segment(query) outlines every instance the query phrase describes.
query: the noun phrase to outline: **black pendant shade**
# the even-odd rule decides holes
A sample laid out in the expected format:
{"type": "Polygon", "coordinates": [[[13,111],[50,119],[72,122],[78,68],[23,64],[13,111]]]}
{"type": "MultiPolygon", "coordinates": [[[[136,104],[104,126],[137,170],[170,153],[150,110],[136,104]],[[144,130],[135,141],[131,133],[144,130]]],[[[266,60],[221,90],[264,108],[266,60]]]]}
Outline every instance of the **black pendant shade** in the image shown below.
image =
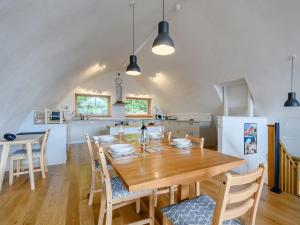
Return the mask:
{"type": "Polygon", "coordinates": [[[288,93],[288,98],[284,104],[284,107],[299,107],[300,105],[299,101],[296,98],[296,92],[293,92],[293,82],[294,66],[294,59],[297,57],[294,55],[292,56],[291,71],[291,92],[288,93]]]}
{"type": "Polygon", "coordinates": [[[128,66],[127,67],[126,72],[128,75],[137,76],[141,74],[141,72],[140,68],[137,63],[137,57],[134,55],[130,55],[130,62],[128,66]]]}
{"type": "Polygon", "coordinates": [[[163,5],[163,15],[162,20],[158,25],[158,35],[155,39],[152,46],[152,52],[157,55],[161,55],[165,56],[166,55],[170,55],[174,53],[175,52],[175,48],[174,43],[172,39],[169,34],[169,24],[166,20],[165,22],[164,7],[164,0],[162,1],[163,5]]]}
{"type": "Polygon", "coordinates": [[[289,93],[288,94],[288,98],[286,102],[284,103],[284,107],[299,107],[300,105],[299,101],[296,98],[296,92],[291,92],[289,93]]]}
{"type": "Polygon", "coordinates": [[[134,54],[135,50],[135,32],[134,25],[135,17],[135,13],[134,9],[135,3],[133,0],[131,3],[132,7],[133,17],[133,21],[132,38],[132,55],[130,55],[130,60],[129,65],[128,65],[126,70],[126,74],[134,76],[138,76],[141,75],[141,71],[140,68],[137,63],[137,56],[134,54]]]}
{"type": "Polygon", "coordinates": [[[158,35],[154,41],[153,43],[152,50],[153,53],[159,55],[170,55],[174,53],[175,52],[175,48],[174,43],[172,39],[169,35],[169,25],[167,21],[161,21],[158,26],[158,35]]]}

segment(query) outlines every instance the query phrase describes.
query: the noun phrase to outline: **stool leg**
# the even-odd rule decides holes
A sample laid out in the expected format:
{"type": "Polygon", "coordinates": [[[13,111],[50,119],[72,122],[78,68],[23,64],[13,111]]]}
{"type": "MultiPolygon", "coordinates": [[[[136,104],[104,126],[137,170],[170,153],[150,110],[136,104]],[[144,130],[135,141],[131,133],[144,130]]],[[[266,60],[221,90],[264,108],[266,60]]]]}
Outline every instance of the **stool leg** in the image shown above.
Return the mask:
{"type": "Polygon", "coordinates": [[[17,159],[16,162],[16,167],[17,177],[19,177],[20,169],[20,165],[21,163],[19,159],[17,159]]]}
{"type": "Polygon", "coordinates": [[[12,185],[13,183],[14,169],[14,161],[11,157],[10,161],[10,165],[9,176],[9,185],[12,185]]]}

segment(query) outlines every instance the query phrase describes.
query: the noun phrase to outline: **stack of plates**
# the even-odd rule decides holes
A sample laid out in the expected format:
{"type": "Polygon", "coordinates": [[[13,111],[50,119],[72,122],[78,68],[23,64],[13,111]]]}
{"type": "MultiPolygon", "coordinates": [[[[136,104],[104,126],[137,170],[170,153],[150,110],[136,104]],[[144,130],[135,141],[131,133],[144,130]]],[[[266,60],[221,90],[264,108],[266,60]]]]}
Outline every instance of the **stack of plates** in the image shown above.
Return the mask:
{"type": "Polygon", "coordinates": [[[179,138],[177,139],[173,139],[173,145],[178,148],[190,148],[192,145],[191,140],[183,138],[179,138]]]}
{"type": "Polygon", "coordinates": [[[112,156],[113,157],[119,157],[128,156],[134,154],[135,154],[135,150],[133,146],[129,144],[114,144],[109,147],[108,151],[112,156]]]}
{"type": "Polygon", "coordinates": [[[94,139],[97,140],[102,143],[111,143],[115,141],[116,140],[114,136],[108,135],[104,135],[100,136],[94,136],[94,139]]]}

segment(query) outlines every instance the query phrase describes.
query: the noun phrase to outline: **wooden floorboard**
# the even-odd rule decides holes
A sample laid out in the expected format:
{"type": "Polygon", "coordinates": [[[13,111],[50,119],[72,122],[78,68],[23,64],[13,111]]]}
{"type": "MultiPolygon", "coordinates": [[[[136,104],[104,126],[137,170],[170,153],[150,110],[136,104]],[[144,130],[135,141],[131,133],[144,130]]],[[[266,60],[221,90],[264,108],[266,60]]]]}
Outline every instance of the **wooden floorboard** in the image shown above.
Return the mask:
{"type": "MultiPolygon", "coordinates": [[[[41,174],[36,174],[36,189],[33,193],[30,189],[29,178],[26,174],[14,180],[14,184],[8,187],[8,176],[5,177],[3,190],[0,194],[0,225],[96,225],[99,212],[100,194],[95,194],[93,206],[88,206],[88,191],[90,179],[90,171],[88,151],[84,144],[78,144],[72,145],[68,154],[68,163],[64,165],[53,166],[49,167],[49,172],[46,179],[42,179],[41,174]]],[[[300,198],[286,194],[278,195],[268,191],[268,187],[264,187],[259,207],[256,224],[261,225],[300,225],[300,198]]],[[[134,204],[129,205],[115,211],[113,215],[113,225],[120,225],[128,223],[147,216],[147,199],[145,199],[141,214],[136,215],[134,204]]],[[[218,190],[215,181],[208,181],[201,184],[202,192],[212,195],[218,190]]],[[[168,195],[159,197],[158,205],[156,212],[157,222],[161,222],[160,208],[168,204],[168,195]]]]}

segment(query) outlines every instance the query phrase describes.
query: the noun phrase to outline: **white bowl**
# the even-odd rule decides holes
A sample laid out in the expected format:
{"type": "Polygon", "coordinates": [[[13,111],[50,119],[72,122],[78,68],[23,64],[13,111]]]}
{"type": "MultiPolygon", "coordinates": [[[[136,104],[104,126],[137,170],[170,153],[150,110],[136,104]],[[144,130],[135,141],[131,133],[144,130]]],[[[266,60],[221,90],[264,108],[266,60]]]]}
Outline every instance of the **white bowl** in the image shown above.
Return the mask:
{"type": "Polygon", "coordinates": [[[173,140],[174,144],[178,144],[182,145],[186,144],[186,145],[192,142],[191,141],[191,140],[183,138],[176,138],[174,139],[173,140]]]}
{"type": "Polygon", "coordinates": [[[128,144],[113,144],[115,145],[111,145],[110,148],[112,152],[117,153],[127,153],[131,151],[132,151],[133,147],[132,145],[128,144]]]}
{"type": "Polygon", "coordinates": [[[153,140],[160,139],[160,135],[157,133],[149,133],[149,138],[153,140]]]}
{"type": "Polygon", "coordinates": [[[110,135],[101,135],[103,136],[98,136],[98,139],[101,141],[106,142],[110,142],[114,141],[115,137],[110,135]]]}

